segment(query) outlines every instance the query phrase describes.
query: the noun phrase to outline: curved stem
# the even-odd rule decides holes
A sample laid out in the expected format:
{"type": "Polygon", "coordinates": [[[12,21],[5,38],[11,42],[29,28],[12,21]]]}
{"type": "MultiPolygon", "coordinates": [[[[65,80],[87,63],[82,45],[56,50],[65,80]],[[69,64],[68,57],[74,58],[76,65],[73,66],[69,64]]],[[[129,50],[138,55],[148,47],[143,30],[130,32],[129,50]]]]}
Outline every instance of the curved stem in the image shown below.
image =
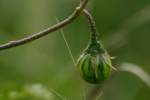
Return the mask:
{"type": "Polygon", "coordinates": [[[15,41],[11,41],[7,43],[0,45],[0,50],[1,50],[7,49],[19,46],[30,42],[37,39],[49,34],[52,32],[53,32],[67,25],[73,21],[80,15],[82,11],[85,7],[88,1],[89,0],[85,0],[81,3],[80,3],[79,7],[77,7],[71,15],[62,21],[44,30],[37,33],[35,33],[31,35],[21,39],[15,41]]]}
{"type": "Polygon", "coordinates": [[[95,43],[97,40],[97,31],[95,21],[91,14],[87,11],[89,10],[84,9],[83,12],[85,16],[85,18],[86,16],[88,20],[90,25],[91,33],[91,43],[95,43]]]}

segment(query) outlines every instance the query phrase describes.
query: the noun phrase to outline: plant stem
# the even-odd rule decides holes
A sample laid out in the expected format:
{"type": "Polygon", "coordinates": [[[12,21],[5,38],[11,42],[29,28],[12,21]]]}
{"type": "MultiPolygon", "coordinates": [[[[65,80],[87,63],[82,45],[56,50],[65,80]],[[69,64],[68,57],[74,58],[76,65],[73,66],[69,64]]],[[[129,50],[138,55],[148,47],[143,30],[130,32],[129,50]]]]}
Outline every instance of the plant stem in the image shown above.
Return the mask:
{"type": "MultiPolygon", "coordinates": [[[[83,13],[88,20],[89,24],[90,24],[91,34],[91,41],[89,42],[94,43],[97,41],[97,32],[96,25],[95,21],[93,17],[88,10],[84,9],[83,12],[83,13]]],[[[100,87],[97,87],[93,88],[93,90],[87,95],[87,99],[85,100],[92,100],[92,99],[97,97],[97,95],[100,91],[100,89],[99,91],[100,87]]],[[[82,1],[84,0],[80,0],[80,3],[84,2],[82,1]]]]}
{"type": "Polygon", "coordinates": [[[7,43],[5,43],[1,45],[0,46],[0,50],[3,50],[15,47],[28,43],[32,41],[40,38],[53,32],[67,25],[75,20],[81,13],[87,4],[88,2],[88,0],[85,0],[81,3],[80,3],[79,7],[76,8],[72,14],[62,21],[44,30],[37,33],[35,33],[31,35],[21,39],[15,41],[11,41],[7,43]]]}
{"type": "Polygon", "coordinates": [[[86,16],[88,20],[90,25],[91,33],[91,43],[95,43],[97,40],[97,31],[95,21],[91,14],[90,14],[88,10],[84,9],[83,12],[85,16],[85,18],[86,16]]]}

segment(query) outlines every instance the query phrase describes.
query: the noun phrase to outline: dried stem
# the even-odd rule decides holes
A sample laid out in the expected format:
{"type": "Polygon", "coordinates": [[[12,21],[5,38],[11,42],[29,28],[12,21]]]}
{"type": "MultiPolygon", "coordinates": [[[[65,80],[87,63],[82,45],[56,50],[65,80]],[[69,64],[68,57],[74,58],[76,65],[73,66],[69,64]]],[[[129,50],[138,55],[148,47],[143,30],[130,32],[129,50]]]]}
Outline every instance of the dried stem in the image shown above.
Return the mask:
{"type": "Polygon", "coordinates": [[[71,15],[62,21],[44,30],[39,32],[26,37],[15,41],[11,41],[7,43],[0,45],[0,50],[8,49],[11,48],[15,47],[28,43],[32,41],[40,38],[53,32],[67,25],[76,19],[81,13],[85,7],[88,1],[89,0],[85,0],[81,2],[80,3],[79,7],[77,7],[71,15]]]}
{"type": "Polygon", "coordinates": [[[101,96],[102,95],[101,86],[100,85],[98,86],[93,87],[91,91],[87,94],[86,99],[87,100],[99,100],[95,98],[97,98],[101,96]]]}

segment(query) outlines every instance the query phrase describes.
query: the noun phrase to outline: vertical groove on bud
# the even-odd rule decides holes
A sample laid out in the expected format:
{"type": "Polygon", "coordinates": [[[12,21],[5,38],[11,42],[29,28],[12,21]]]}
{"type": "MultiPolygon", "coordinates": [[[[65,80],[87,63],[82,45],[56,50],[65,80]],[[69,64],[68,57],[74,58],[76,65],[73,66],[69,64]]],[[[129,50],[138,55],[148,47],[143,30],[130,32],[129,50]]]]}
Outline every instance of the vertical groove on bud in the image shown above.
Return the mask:
{"type": "Polygon", "coordinates": [[[84,80],[90,83],[97,84],[102,82],[110,76],[111,71],[111,67],[112,67],[110,58],[108,54],[107,53],[107,52],[97,40],[95,43],[94,41],[94,44],[89,43],[91,44],[88,47],[79,58],[78,61],[77,65],[79,69],[80,73],[84,80]]]}

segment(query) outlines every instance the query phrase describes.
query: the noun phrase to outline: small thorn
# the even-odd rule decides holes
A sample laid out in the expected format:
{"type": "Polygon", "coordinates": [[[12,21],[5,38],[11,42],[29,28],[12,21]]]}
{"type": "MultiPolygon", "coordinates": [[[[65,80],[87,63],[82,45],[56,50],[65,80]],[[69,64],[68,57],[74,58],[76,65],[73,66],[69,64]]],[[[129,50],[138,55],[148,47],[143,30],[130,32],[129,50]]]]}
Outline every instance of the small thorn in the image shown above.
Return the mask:
{"type": "Polygon", "coordinates": [[[113,59],[111,60],[118,58],[116,57],[110,57],[110,59],[113,59]]]}
{"type": "Polygon", "coordinates": [[[113,70],[117,71],[118,73],[119,70],[113,66],[111,66],[113,70]]]}

